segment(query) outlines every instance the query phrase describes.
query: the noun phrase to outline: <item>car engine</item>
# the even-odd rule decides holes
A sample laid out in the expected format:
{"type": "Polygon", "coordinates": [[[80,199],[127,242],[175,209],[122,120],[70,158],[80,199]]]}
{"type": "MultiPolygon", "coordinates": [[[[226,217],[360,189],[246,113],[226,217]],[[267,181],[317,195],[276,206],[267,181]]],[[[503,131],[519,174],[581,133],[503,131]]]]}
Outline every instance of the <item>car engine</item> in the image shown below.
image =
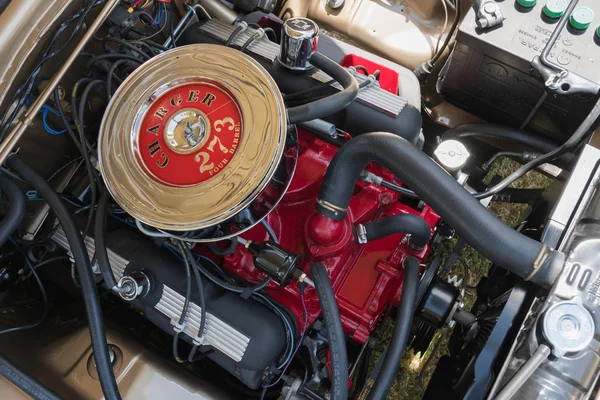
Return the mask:
{"type": "Polygon", "coordinates": [[[598,193],[600,90],[600,6],[594,0],[397,0],[186,0],[11,0],[0,2],[0,114],[0,213],[0,385],[4,398],[161,399],[394,399],[398,398],[514,399],[597,399],[600,362],[598,193]],[[421,360],[418,394],[391,386],[408,371],[403,359],[421,360]],[[515,227],[503,223],[491,210],[497,202],[527,206],[515,227]],[[492,264],[477,283],[468,277],[476,268],[462,257],[468,244],[492,264]],[[544,174],[544,187],[523,187],[521,177],[544,174]],[[513,164],[509,172],[498,173],[502,159],[513,164]]]}

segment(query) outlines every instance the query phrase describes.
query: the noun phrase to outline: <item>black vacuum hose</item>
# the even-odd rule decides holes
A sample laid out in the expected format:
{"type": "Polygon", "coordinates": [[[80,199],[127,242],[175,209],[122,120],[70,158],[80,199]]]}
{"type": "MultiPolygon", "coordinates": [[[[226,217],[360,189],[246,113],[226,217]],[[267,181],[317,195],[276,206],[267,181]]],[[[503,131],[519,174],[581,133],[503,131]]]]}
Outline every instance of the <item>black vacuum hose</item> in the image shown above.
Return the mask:
{"type": "Polygon", "coordinates": [[[0,176],[0,189],[2,193],[6,198],[8,202],[8,206],[4,217],[0,223],[0,248],[4,245],[8,239],[21,223],[23,220],[25,214],[26,202],[26,197],[18,185],[11,179],[5,176],[0,176]]]}
{"type": "Polygon", "coordinates": [[[81,233],[72,216],[58,195],[46,180],[24,162],[17,155],[11,155],[6,162],[7,166],[13,169],[25,180],[29,182],[46,201],[55,214],[61,224],[69,243],[79,277],[89,327],[90,337],[100,383],[106,400],[117,400],[121,399],[110,360],[99,297],[88,255],[81,233]]]}
{"type": "Polygon", "coordinates": [[[370,392],[368,399],[373,400],[385,399],[395,378],[402,361],[403,356],[408,340],[410,334],[413,317],[417,303],[417,297],[419,278],[420,263],[414,256],[408,256],[404,262],[404,275],[401,296],[394,329],[380,371],[370,392]]]}
{"type": "Polygon", "coordinates": [[[126,289],[119,286],[112,271],[105,242],[106,228],[106,221],[108,213],[108,206],[111,198],[110,193],[105,189],[99,200],[95,217],[94,231],[95,245],[95,250],[96,258],[101,274],[108,289],[118,293],[127,291],[126,289]]]}
{"type": "Polygon", "coordinates": [[[394,134],[377,132],[361,135],[348,142],[337,152],[329,166],[324,179],[316,206],[317,211],[330,218],[337,220],[344,219],[356,181],[367,164],[373,162],[389,169],[438,213],[471,245],[489,259],[518,275],[547,287],[553,283],[562,266],[563,254],[552,251],[541,243],[523,235],[507,226],[494,215],[424,153],[402,138],[394,134]]]}
{"type": "Polygon", "coordinates": [[[348,396],[348,364],[345,340],[341,319],[335,296],[326,267],[321,263],[314,263],[311,268],[311,273],[320,303],[330,349],[332,368],[331,387],[331,400],[347,400],[348,396]]]}
{"type": "Polygon", "coordinates": [[[0,353],[0,375],[32,398],[38,400],[60,400],[60,397],[51,391],[40,382],[20,369],[2,355],[0,353]]]}
{"type": "Polygon", "coordinates": [[[431,233],[429,225],[419,216],[411,214],[397,214],[364,225],[366,237],[366,241],[372,241],[395,234],[402,233],[411,234],[410,243],[419,248],[423,248],[429,241],[431,233]]]}
{"type": "Polygon", "coordinates": [[[334,114],[344,109],[354,101],[358,95],[359,90],[359,86],[353,75],[345,68],[322,54],[315,52],[310,59],[311,64],[325,72],[342,86],[343,90],[330,96],[309,103],[294,107],[288,108],[288,123],[295,124],[321,118],[334,114]]]}
{"type": "Polygon", "coordinates": [[[542,153],[547,153],[556,149],[558,145],[552,142],[534,135],[513,128],[495,124],[482,123],[467,124],[459,125],[447,131],[443,136],[443,140],[470,138],[479,138],[484,137],[509,141],[518,143],[529,148],[542,153]]]}

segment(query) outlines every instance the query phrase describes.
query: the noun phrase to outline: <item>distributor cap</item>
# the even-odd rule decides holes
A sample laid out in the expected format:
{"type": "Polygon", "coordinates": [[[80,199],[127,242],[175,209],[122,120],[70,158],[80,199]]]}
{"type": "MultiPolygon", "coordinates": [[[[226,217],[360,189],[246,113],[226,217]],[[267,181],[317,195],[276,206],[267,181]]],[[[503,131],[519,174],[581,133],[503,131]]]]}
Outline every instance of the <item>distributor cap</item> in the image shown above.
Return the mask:
{"type": "Polygon", "coordinates": [[[211,227],[239,214],[263,191],[272,178],[282,157],[286,136],[285,110],[282,97],[270,75],[256,62],[241,52],[219,45],[199,44],[180,47],[157,56],[140,67],[125,80],[114,96],[103,119],[99,140],[100,168],[109,191],[125,211],[142,222],[157,228],[182,231],[211,227]]]}

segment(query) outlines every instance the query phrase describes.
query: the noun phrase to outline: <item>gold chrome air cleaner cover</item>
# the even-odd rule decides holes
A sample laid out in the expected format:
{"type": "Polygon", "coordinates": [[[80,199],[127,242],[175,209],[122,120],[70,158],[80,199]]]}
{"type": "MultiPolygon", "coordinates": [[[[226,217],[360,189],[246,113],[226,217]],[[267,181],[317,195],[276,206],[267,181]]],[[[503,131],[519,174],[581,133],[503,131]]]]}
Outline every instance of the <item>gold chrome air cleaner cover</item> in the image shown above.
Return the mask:
{"type": "MultiPolygon", "coordinates": [[[[288,179],[274,179],[275,172],[280,170],[286,143],[286,120],[283,99],[273,79],[258,63],[238,50],[218,45],[198,44],[180,47],[164,53],[143,64],[125,80],[113,97],[103,118],[99,142],[100,169],[108,189],[120,206],[133,217],[148,225],[158,228],[177,231],[198,230],[233,221],[243,210],[247,215],[250,204],[262,193],[268,190],[267,200],[260,198],[260,202],[275,205],[287,187],[288,179]],[[275,192],[269,186],[274,180],[278,182],[275,192]]],[[[265,216],[269,209],[249,218],[251,226],[265,216]]],[[[293,167],[283,165],[283,169],[292,175],[296,160],[293,155],[293,167]]],[[[249,226],[247,221],[234,230],[244,230],[249,226]]],[[[218,235],[227,236],[227,232],[218,235]]]]}

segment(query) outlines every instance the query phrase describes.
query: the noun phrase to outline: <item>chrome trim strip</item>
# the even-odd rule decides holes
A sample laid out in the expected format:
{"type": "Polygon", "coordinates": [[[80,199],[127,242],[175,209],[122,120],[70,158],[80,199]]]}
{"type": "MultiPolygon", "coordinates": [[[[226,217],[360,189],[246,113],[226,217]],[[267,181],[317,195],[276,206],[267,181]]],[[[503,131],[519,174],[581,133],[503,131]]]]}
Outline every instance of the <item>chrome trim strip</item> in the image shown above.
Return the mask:
{"type": "MultiPolygon", "coordinates": [[[[357,100],[367,105],[396,117],[401,113],[408,103],[407,100],[383,89],[376,82],[364,88],[360,89],[357,100]]],[[[331,77],[322,71],[317,71],[310,77],[320,82],[327,82],[331,80],[331,77]]],[[[359,84],[367,80],[366,76],[354,71],[351,71],[359,84]]],[[[331,84],[331,86],[341,91],[342,87],[339,83],[335,82],[331,84]]]]}
{"type": "MultiPolygon", "coordinates": [[[[204,335],[203,345],[209,345],[213,347],[237,362],[241,361],[251,339],[211,313],[207,313],[204,335]]],[[[154,307],[166,316],[171,319],[171,324],[175,326],[179,319],[183,307],[184,297],[173,289],[163,284],[163,291],[161,299],[154,307]]],[[[201,314],[201,308],[194,303],[190,302],[188,312],[185,321],[184,333],[193,338],[198,336],[201,314]]]]}
{"type": "MultiPolygon", "coordinates": [[[[123,276],[126,268],[129,263],[129,261],[120,256],[108,248],[108,256],[111,267],[116,280],[119,281],[123,276]]],[[[66,236],[62,228],[63,227],[58,227],[51,239],[68,252],[69,257],[72,257],[71,249],[66,236]]],[[[92,259],[95,253],[95,243],[94,239],[88,236],[84,241],[89,258],[92,259]]],[[[97,273],[97,268],[94,264],[94,272],[97,273]]]]}

